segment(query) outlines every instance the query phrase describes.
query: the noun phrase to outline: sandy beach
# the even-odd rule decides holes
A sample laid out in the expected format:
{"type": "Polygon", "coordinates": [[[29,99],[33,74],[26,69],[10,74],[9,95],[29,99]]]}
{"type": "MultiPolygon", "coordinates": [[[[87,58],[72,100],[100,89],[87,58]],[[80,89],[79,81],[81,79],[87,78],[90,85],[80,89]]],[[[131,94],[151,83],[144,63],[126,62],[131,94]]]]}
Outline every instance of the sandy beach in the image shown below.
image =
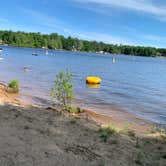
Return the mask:
{"type": "Polygon", "coordinates": [[[53,166],[57,165],[70,166],[93,166],[132,166],[136,165],[159,166],[157,165],[164,166],[166,162],[166,136],[160,132],[150,130],[152,124],[133,116],[127,119],[133,118],[130,123],[126,122],[126,118],[122,119],[117,119],[97,114],[86,110],[82,115],[72,115],[68,113],[64,113],[48,108],[40,108],[32,106],[30,103],[23,103],[18,99],[19,95],[10,94],[5,91],[5,86],[1,84],[0,87],[0,159],[0,165],[5,166],[53,166]],[[111,132],[100,128],[106,126],[106,124],[112,125],[111,132]]]}

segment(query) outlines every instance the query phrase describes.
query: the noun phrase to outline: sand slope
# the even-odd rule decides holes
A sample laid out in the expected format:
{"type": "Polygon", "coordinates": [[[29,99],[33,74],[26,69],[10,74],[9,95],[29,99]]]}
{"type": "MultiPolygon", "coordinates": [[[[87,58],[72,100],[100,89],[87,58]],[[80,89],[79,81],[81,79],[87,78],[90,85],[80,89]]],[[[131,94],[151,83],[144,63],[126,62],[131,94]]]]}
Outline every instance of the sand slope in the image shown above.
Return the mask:
{"type": "Polygon", "coordinates": [[[139,159],[145,165],[156,166],[159,164],[165,166],[166,160],[160,156],[166,152],[166,144],[160,144],[162,142],[150,139],[146,142],[140,139],[140,148],[136,147],[137,140],[126,135],[116,134],[111,136],[107,142],[103,142],[98,131],[99,127],[91,122],[84,119],[76,119],[68,115],[64,115],[54,111],[41,109],[29,108],[23,108],[10,105],[3,106],[0,106],[0,166],[86,166],[91,166],[89,165],[100,166],[104,165],[113,166],[132,166],[137,165],[137,160],[141,152],[144,156],[139,159]]]}

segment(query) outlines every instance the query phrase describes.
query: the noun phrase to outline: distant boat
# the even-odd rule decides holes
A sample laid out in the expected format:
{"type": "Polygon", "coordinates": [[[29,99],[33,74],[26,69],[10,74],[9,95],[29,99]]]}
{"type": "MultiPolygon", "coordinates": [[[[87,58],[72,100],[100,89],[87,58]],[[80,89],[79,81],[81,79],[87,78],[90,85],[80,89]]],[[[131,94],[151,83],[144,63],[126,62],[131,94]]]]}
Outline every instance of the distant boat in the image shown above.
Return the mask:
{"type": "Polygon", "coordinates": [[[37,56],[39,55],[36,53],[32,53],[32,55],[37,56]]]}
{"type": "Polygon", "coordinates": [[[1,49],[0,47],[0,52],[3,51],[2,47],[1,49]]]}

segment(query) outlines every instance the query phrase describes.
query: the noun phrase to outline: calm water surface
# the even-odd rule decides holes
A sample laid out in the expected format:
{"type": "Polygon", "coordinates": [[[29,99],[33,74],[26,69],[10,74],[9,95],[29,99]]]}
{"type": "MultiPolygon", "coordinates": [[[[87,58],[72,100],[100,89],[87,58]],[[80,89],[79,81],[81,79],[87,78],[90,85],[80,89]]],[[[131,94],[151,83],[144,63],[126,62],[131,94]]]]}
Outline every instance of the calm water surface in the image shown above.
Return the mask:
{"type": "Polygon", "coordinates": [[[84,53],[61,51],[56,51],[50,50],[48,55],[46,57],[44,50],[40,49],[6,47],[2,47],[5,49],[1,53],[4,59],[3,61],[0,61],[0,82],[7,83],[9,80],[16,79],[20,80],[21,90],[21,94],[23,95],[23,99],[29,100],[36,104],[43,104],[44,99],[49,100],[49,91],[52,86],[56,73],[67,68],[74,74],[74,84],[78,101],[83,106],[98,111],[105,114],[110,114],[109,110],[112,108],[116,108],[125,111],[131,112],[154,122],[161,124],[166,124],[166,58],[152,58],[106,54],[108,55],[89,53],[84,53]],[[103,81],[100,88],[95,88],[87,87],[85,83],[85,78],[89,75],[95,75],[101,77],[103,81]],[[30,70],[27,74],[23,70],[24,66],[30,68],[30,70]],[[112,63],[112,56],[116,57],[116,63],[112,63]],[[32,52],[38,53],[39,56],[33,56],[32,52]]]}

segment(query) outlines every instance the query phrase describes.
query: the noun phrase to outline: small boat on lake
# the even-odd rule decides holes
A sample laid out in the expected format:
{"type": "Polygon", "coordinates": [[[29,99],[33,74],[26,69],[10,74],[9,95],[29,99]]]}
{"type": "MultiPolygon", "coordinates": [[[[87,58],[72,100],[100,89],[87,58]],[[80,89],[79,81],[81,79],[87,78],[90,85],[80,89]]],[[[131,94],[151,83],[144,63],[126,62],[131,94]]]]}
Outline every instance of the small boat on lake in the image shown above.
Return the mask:
{"type": "Polygon", "coordinates": [[[2,47],[1,49],[0,47],[0,52],[3,51],[2,47]]]}
{"type": "Polygon", "coordinates": [[[39,55],[36,53],[32,53],[32,55],[37,56],[39,55]]]}

